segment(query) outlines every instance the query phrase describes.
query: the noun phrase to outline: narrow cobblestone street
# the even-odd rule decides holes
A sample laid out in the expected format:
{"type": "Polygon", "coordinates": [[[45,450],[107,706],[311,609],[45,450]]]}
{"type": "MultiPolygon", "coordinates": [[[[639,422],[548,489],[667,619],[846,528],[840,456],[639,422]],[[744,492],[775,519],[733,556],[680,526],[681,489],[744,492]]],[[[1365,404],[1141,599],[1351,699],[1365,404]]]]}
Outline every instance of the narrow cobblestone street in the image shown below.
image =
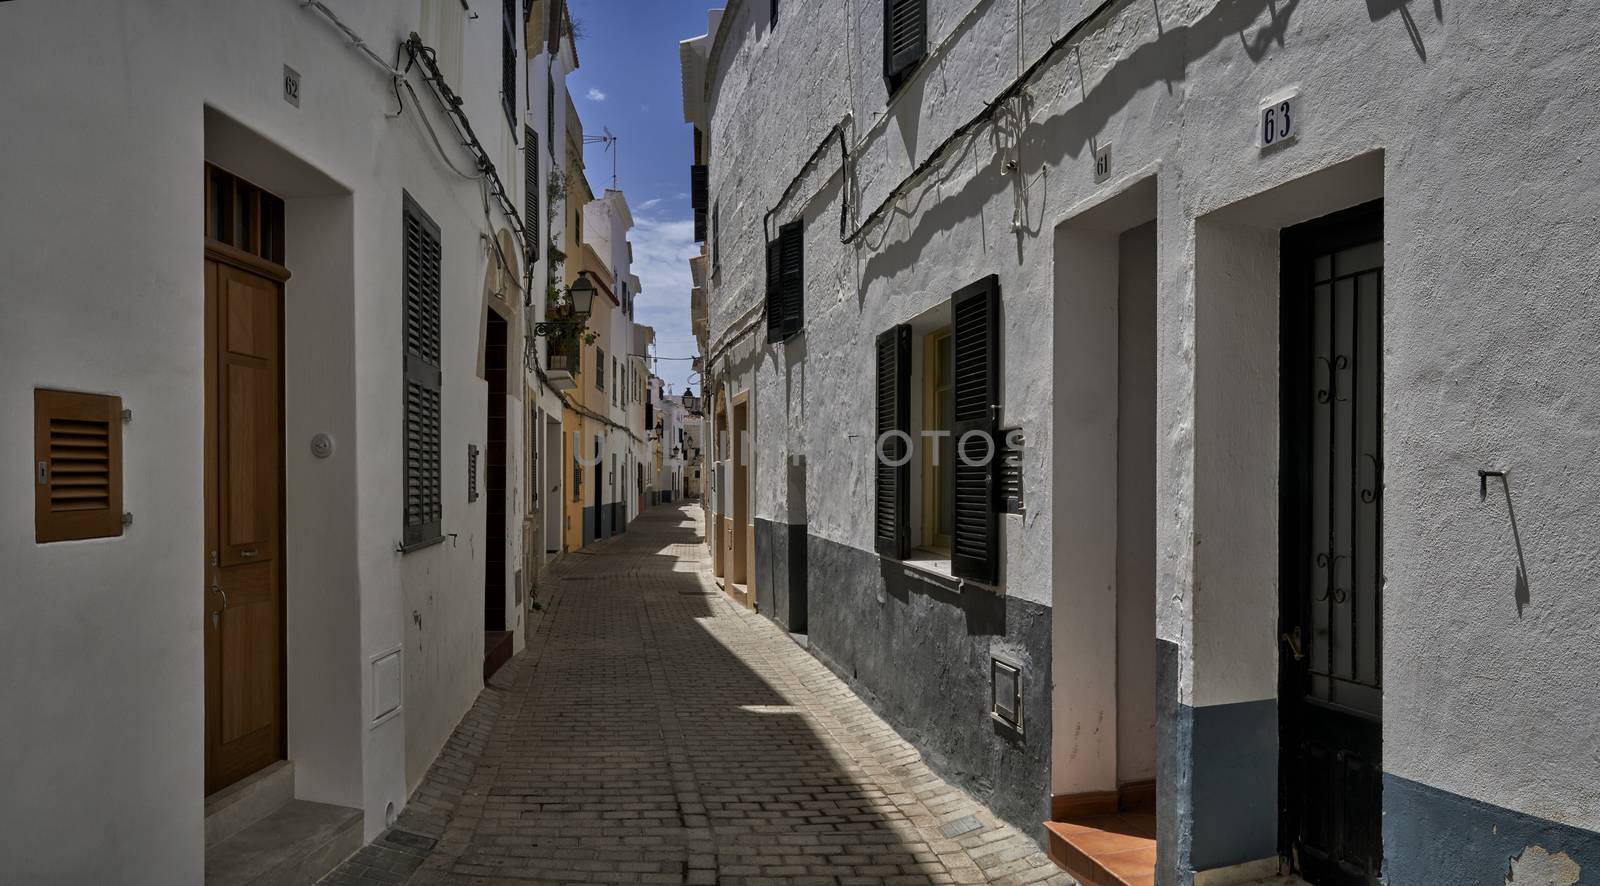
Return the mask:
{"type": "Polygon", "coordinates": [[[650,509],[621,536],[565,557],[541,593],[542,610],[533,614],[528,650],[499,673],[461,725],[394,827],[332,874],[325,883],[482,884],[512,882],[714,884],[1070,883],[1027,837],[930,772],[918,754],[828,670],[770,622],[729,602],[706,570],[698,507],[683,505],[650,509]]]}

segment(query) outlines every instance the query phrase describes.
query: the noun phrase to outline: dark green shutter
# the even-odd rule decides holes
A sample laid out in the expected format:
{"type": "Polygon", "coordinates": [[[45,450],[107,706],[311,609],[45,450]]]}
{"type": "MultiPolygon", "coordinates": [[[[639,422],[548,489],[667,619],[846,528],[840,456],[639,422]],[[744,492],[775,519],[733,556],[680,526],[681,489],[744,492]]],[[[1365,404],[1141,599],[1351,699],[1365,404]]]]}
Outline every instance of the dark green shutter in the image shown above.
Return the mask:
{"type": "Polygon", "coordinates": [[[541,252],[541,219],[539,194],[540,188],[540,174],[538,133],[530,127],[525,127],[525,172],[524,233],[529,265],[539,260],[541,252]]]}
{"type": "Polygon", "coordinates": [[[956,575],[994,585],[999,579],[999,533],[997,476],[1001,466],[998,420],[1000,369],[999,279],[992,275],[957,292],[952,300],[953,424],[957,452],[954,466],[954,523],[952,541],[952,572],[956,575]]]}
{"type": "Polygon", "coordinates": [[[783,225],[779,230],[780,256],[780,279],[779,286],[784,315],[782,331],[782,338],[787,339],[797,334],[803,329],[804,313],[804,229],[802,220],[783,225]]]}
{"type": "Polygon", "coordinates": [[[767,343],[774,343],[783,340],[784,318],[784,304],[781,287],[781,239],[770,241],[766,244],[766,277],[765,300],[767,343]]]}
{"type": "Polygon", "coordinates": [[[442,539],[441,448],[441,250],[440,229],[408,194],[404,195],[403,223],[404,351],[404,466],[405,508],[403,545],[409,547],[442,539]]]}
{"type": "Polygon", "coordinates": [[[909,435],[910,417],[910,373],[911,327],[902,323],[880,334],[876,344],[876,424],[872,442],[872,456],[875,469],[874,525],[875,549],[879,555],[902,559],[909,554],[909,496],[910,472],[906,437],[898,434],[886,438],[885,434],[897,431],[909,435]]]}
{"type": "Polygon", "coordinates": [[[884,0],[884,76],[896,81],[911,70],[926,54],[927,13],[926,0],[884,0]]]}

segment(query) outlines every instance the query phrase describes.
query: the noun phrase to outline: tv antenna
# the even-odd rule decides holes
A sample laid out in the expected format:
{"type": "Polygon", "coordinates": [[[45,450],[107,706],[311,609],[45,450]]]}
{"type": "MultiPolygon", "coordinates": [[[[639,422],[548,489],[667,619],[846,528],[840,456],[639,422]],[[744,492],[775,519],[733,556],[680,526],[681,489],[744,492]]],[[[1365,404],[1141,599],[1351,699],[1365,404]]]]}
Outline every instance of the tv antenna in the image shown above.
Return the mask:
{"type": "Polygon", "coordinates": [[[611,189],[620,191],[618,173],[618,157],[620,152],[617,146],[617,137],[609,131],[609,127],[603,127],[601,135],[585,135],[583,141],[584,145],[601,143],[605,145],[604,151],[612,154],[613,166],[613,175],[611,181],[611,189]]]}

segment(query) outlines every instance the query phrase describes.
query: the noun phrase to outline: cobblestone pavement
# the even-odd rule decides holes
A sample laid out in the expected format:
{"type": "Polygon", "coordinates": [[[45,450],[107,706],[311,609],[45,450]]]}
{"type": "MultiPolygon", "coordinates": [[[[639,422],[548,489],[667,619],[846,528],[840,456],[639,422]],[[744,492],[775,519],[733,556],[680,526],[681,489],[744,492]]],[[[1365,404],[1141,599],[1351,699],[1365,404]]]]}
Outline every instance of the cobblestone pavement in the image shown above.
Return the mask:
{"type": "Polygon", "coordinates": [[[1032,840],[932,773],[918,754],[827,669],[770,622],[737,606],[718,590],[708,568],[697,506],[663,506],[648,510],[621,535],[561,559],[539,591],[543,609],[533,614],[527,651],[501,670],[465,718],[394,827],[323,881],[334,886],[377,883],[437,884],[628,883],[740,886],[744,884],[1070,884],[1032,840]]]}

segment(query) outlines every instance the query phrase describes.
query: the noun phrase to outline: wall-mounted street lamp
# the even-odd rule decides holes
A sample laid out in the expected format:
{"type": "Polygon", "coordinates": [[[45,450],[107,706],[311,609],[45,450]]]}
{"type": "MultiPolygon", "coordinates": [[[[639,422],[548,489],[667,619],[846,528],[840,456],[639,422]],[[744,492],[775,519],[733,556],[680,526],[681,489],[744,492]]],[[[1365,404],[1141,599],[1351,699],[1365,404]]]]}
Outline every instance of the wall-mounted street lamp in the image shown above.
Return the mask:
{"type": "Polygon", "coordinates": [[[536,323],[533,331],[535,336],[558,336],[583,328],[591,312],[596,289],[586,272],[580,272],[578,278],[567,290],[568,302],[571,308],[571,316],[565,319],[544,321],[536,323]]]}

